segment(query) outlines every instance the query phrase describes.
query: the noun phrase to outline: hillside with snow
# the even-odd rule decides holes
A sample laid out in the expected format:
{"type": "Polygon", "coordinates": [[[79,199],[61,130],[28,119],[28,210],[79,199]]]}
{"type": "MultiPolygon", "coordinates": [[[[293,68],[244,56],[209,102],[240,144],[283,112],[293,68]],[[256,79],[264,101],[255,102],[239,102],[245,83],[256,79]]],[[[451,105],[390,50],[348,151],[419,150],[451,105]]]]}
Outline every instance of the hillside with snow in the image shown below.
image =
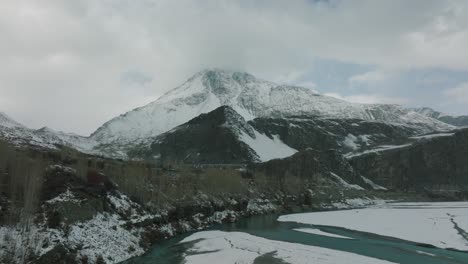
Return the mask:
{"type": "Polygon", "coordinates": [[[156,137],[130,151],[132,158],[150,160],[155,159],[159,161],[180,161],[185,163],[206,164],[240,164],[254,162],[264,162],[273,159],[285,158],[294,154],[298,151],[289,146],[282,141],[278,135],[267,135],[258,131],[240,115],[228,106],[222,106],[208,113],[198,116],[186,123],[156,137]]]}
{"type": "Polygon", "coordinates": [[[94,153],[93,149],[98,143],[91,138],[53,130],[49,128],[45,127],[36,130],[28,128],[4,114],[0,112],[0,138],[3,138],[16,145],[30,145],[44,148],[53,149],[57,148],[57,146],[64,146],[76,149],[82,152],[91,154],[94,153]]]}
{"type": "Polygon", "coordinates": [[[418,108],[412,109],[416,112],[426,116],[429,117],[433,118],[448,124],[459,127],[464,127],[468,126],[468,116],[464,115],[456,116],[458,115],[452,115],[440,112],[428,107],[420,107],[422,108],[418,108]]]}

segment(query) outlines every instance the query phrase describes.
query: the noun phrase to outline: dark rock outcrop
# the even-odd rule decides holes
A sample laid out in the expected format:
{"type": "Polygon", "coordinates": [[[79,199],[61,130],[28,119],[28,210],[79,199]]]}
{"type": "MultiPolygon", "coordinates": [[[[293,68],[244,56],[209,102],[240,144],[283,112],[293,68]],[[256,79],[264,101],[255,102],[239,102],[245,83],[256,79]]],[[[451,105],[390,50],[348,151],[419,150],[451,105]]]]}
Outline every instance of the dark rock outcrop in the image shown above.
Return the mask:
{"type": "Polygon", "coordinates": [[[335,175],[352,184],[357,184],[361,186],[368,186],[360,176],[350,165],[346,159],[340,153],[335,150],[320,151],[311,149],[307,149],[297,153],[290,157],[283,159],[279,159],[273,160],[263,163],[251,165],[251,169],[255,174],[262,173],[268,178],[275,179],[281,187],[286,186],[288,181],[294,177],[301,179],[301,182],[310,184],[310,186],[303,186],[306,188],[312,188],[311,186],[317,186],[328,180],[335,182],[336,178],[335,175]]]}
{"type": "Polygon", "coordinates": [[[384,151],[372,152],[350,158],[350,163],[358,172],[376,183],[395,190],[422,192],[427,192],[434,195],[448,195],[454,198],[468,197],[468,129],[462,129],[454,132],[451,136],[428,137],[426,140],[421,140],[405,147],[391,149],[384,151]]]}
{"type": "Polygon", "coordinates": [[[136,148],[129,152],[129,156],[153,160],[155,159],[160,162],[176,162],[202,164],[235,164],[252,162],[256,160],[255,153],[243,142],[239,140],[240,133],[245,133],[251,135],[253,132],[249,124],[236,112],[228,106],[222,106],[209,113],[201,115],[174,129],[151,140],[150,145],[143,145],[136,148]]]}

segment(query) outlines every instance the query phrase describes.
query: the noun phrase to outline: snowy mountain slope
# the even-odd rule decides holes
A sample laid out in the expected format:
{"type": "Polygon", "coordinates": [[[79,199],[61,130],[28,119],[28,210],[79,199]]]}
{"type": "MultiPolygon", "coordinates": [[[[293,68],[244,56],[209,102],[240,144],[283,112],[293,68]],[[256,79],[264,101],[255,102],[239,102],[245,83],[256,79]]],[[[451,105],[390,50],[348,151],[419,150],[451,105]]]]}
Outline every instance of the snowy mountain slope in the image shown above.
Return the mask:
{"type": "Polygon", "coordinates": [[[427,107],[421,107],[423,108],[418,108],[412,109],[416,112],[421,114],[438,120],[451,125],[461,127],[468,126],[468,116],[455,116],[443,113],[427,107]]]}
{"type": "Polygon", "coordinates": [[[0,113],[0,127],[13,128],[17,127],[21,128],[24,127],[23,125],[15,121],[11,118],[5,114],[1,112],[0,113]]]}
{"type": "Polygon", "coordinates": [[[42,128],[37,130],[34,130],[34,134],[43,139],[43,141],[48,142],[54,144],[62,145],[74,148],[85,153],[96,154],[93,150],[95,146],[99,143],[88,137],[85,137],[71,133],[65,133],[60,131],[56,131],[47,127],[42,128]]]}
{"type": "Polygon", "coordinates": [[[30,129],[8,117],[4,114],[0,113],[0,138],[3,138],[15,144],[20,144],[37,146],[51,149],[55,149],[57,145],[60,145],[74,148],[85,153],[96,153],[92,150],[98,143],[90,138],[72,134],[56,131],[46,127],[36,130],[30,129]]]}
{"type": "Polygon", "coordinates": [[[452,129],[453,127],[437,120],[407,109],[397,105],[357,104],[318,94],[309,89],[295,86],[278,85],[271,82],[260,80],[251,75],[246,73],[217,70],[206,70],[196,74],[183,84],[167,93],[154,102],[126,113],[109,121],[92,134],[91,138],[101,143],[108,144],[113,142],[128,143],[159,135],[199,115],[213,110],[222,105],[227,105],[243,116],[247,121],[256,117],[300,115],[315,115],[336,118],[352,118],[407,125],[412,127],[422,133],[431,131],[452,129]]]}
{"type": "Polygon", "coordinates": [[[156,159],[160,161],[181,161],[186,163],[219,164],[255,162],[262,162],[274,159],[287,157],[292,155],[298,151],[286,145],[277,135],[272,135],[268,136],[258,131],[253,127],[239,114],[229,106],[222,106],[208,113],[199,115],[188,122],[181,125],[169,131],[151,139],[144,143],[130,150],[130,158],[143,159],[156,159]]]}

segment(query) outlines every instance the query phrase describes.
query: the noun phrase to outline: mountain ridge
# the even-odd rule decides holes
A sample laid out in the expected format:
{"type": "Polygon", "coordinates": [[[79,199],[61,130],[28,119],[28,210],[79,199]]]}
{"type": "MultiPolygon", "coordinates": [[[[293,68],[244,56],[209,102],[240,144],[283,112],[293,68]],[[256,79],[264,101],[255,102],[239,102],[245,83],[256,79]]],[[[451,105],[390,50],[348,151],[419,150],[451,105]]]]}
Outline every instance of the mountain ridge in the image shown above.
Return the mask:
{"type": "Polygon", "coordinates": [[[414,111],[424,115],[438,120],[451,125],[459,127],[464,127],[468,126],[468,115],[452,115],[437,111],[429,107],[422,107],[418,108],[413,108],[414,111]]]}
{"type": "Polygon", "coordinates": [[[296,86],[280,85],[259,79],[248,73],[214,70],[205,70],[194,75],[181,85],[166,93],[158,99],[142,107],[137,108],[110,120],[94,132],[90,137],[100,142],[109,143],[114,141],[127,142],[158,135],[167,131],[176,126],[188,121],[197,115],[211,111],[222,105],[230,106],[247,120],[265,116],[312,115],[325,116],[341,118],[354,118],[402,124],[409,124],[424,132],[454,128],[442,122],[395,105],[382,105],[374,104],[368,105],[352,103],[319,94],[307,88],[296,86]]]}
{"type": "Polygon", "coordinates": [[[133,109],[106,122],[88,137],[55,131],[46,127],[36,130],[30,129],[23,126],[5,115],[0,115],[0,133],[7,138],[12,138],[18,142],[52,148],[58,145],[64,145],[89,154],[95,154],[117,158],[127,158],[127,152],[134,147],[143,144],[149,144],[151,139],[187,122],[200,115],[214,110],[222,106],[228,106],[246,121],[250,121],[259,118],[287,118],[293,116],[314,116],[332,119],[349,120],[356,119],[372,122],[389,124],[413,130],[413,134],[424,134],[436,131],[451,130],[455,127],[421,113],[396,105],[351,103],[335,98],[323,95],[304,87],[277,84],[257,78],[249,73],[211,69],[198,72],[181,85],[167,92],[158,99],[144,106],[133,109]]]}

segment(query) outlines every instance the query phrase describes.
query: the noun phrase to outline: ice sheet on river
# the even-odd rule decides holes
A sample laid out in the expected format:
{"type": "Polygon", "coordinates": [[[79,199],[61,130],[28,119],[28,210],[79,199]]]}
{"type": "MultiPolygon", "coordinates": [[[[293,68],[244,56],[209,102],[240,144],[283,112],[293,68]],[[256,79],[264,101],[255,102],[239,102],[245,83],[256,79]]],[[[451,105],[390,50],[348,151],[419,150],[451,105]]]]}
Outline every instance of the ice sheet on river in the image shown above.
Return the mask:
{"type": "Polygon", "coordinates": [[[318,247],[286,242],[271,240],[240,232],[205,231],[196,233],[184,239],[181,243],[190,242],[195,244],[183,255],[187,264],[196,264],[217,263],[221,264],[242,263],[254,263],[254,261],[264,258],[265,263],[279,263],[302,264],[312,263],[317,264],[384,264],[393,263],[387,261],[346,252],[318,247]]]}
{"type": "Polygon", "coordinates": [[[454,202],[452,203],[401,203],[387,204],[383,206],[362,209],[337,211],[307,213],[286,215],[279,217],[278,221],[289,222],[295,222],[307,224],[340,227],[348,229],[371,233],[421,243],[430,244],[442,248],[452,248],[460,250],[468,251],[468,202],[454,202]]]}

